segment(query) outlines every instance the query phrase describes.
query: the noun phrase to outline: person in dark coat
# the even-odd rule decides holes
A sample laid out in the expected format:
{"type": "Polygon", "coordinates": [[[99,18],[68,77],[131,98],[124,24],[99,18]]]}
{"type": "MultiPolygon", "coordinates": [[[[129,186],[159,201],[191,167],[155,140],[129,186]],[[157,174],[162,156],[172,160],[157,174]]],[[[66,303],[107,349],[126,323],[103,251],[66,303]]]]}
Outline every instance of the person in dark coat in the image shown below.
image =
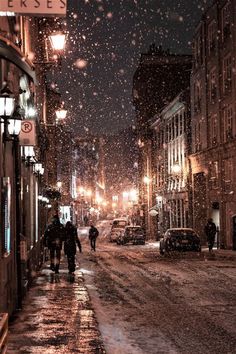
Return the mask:
{"type": "Polygon", "coordinates": [[[91,226],[89,230],[89,237],[91,248],[91,250],[96,251],[96,240],[99,234],[99,233],[96,227],[92,225],[91,226]]]}
{"type": "Polygon", "coordinates": [[[44,235],[44,239],[45,245],[49,248],[50,252],[50,269],[56,273],[59,273],[59,269],[61,256],[61,250],[65,235],[65,229],[63,225],[60,222],[58,215],[55,215],[52,220],[52,223],[48,225],[48,226],[45,231],[44,235]]]}
{"type": "Polygon", "coordinates": [[[76,248],[76,244],[78,247],[80,252],[82,252],[82,249],[80,241],[78,237],[77,229],[69,220],[66,224],[65,229],[65,234],[64,251],[67,256],[69,274],[73,274],[75,270],[76,265],[75,262],[76,248]]]}
{"type": "Polygon", "coordinates": [[[210,218],[207,223],[205,227],[205,233],[207,237],[209,252],[211,252],[212,251],[215,240],[216,230],[217,232],[216,226],[212,219],[210,218]]]}

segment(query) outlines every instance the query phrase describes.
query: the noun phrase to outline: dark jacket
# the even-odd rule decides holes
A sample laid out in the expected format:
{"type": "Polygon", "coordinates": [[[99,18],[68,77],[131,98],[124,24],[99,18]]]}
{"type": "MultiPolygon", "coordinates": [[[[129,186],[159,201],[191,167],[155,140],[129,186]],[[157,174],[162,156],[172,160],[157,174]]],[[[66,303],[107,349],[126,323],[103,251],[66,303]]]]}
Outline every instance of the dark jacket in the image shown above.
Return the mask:
{"type": "Polygon", "coordinates": [[[99,233],[96,227],[92,226],[91,226],[89,230],[89,237],[90,241],[92,239],[96,239],[98,237],[99,233]]]}
{"type": "Polygon", "coordinates": [[[55,219],[54,219],[52,223],[46,228],[44,235],[44,240],[45,246],[46,246],[50,249],[60,249],[62,248],[62,244],[64,240],[65,236],[65,229],[63,225],[61,224],[59,220],[55,219]]]}
{"type": "Polygon", "coordinates": [[[72,224],[67,224],[65,228],[65,235],[64,250],[65,254],[70,255],[75,255],[76,253],[76,243],[81,253],[82,249],[81,244],[79,238],[78,239],[77,228],[72,224]]]}
{"type": "Polygon", "coordinates": [[[210,221],[209,220],[205,227],[205,233],[207,237],[208,240],[214,239],[215,238],[216,230],[216,226],[214,222],[210,221]]]}

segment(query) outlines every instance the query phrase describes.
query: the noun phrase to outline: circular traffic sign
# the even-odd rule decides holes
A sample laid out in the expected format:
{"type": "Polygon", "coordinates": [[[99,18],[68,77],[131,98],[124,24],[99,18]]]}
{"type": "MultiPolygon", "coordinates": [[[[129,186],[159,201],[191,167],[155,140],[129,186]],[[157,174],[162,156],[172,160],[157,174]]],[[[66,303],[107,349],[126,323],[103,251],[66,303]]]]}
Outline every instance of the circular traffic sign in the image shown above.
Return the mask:
{"type": "Polygon", "coordinates": [[[21,128],[22,132],[26,133],[30,133],[32,131],[33,127],[32,123],[29,121],[24,121],[23,123],[22,121],[22,125],[21,128]]]}

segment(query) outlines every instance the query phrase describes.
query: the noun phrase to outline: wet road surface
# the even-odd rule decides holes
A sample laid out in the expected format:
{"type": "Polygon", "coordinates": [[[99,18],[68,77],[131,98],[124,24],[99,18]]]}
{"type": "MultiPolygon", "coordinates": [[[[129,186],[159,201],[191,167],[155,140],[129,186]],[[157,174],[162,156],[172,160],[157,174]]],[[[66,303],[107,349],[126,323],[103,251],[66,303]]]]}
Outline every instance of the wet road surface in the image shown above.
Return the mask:
{"type": "Polygon", "coordinates": [[[104,347],[101,338],[96,319],[84,281],[82,273],[77,270],[75,277],[68,274],[65,263],[63,263],[60,270],[60,274],[55,274],[45,267],[38,275],[32,287],[29,291],[23,303],[23,310],[17,313],[13,321],[10,325],[9,332],[8,354],[23,354],[34,353],[40,354],[44,353],[51,354],[57,353],[58,354],[82,353],[90,354],[94,353],[101,354],[105,353],[104,347]]]}

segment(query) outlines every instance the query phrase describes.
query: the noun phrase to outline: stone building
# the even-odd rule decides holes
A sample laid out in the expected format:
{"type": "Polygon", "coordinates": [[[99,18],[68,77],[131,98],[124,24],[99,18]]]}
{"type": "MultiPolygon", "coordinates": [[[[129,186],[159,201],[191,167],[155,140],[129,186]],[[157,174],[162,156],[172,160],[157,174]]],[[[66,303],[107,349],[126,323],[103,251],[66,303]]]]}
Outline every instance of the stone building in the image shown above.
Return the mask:
{"type": "Polygon", "coordinates": [[[221,247],[232,248],[236,249],[236,187],[233,176],[235,172],[236,160],[236,121],[235,117],[236,101],[235,68],[236,44],[236,1],[215,1],[203,17],[196,30],[194,38],[194,63],[191,81],[192,113],[192,153],[191,158],[193,197],[193,225],[204,238],[204,228],[207,218],[212,217],[218,228],[217,242],[221,247]]]}
{"type": "Polygon", "coordinates": [[[154,116],[159,113],[184,89],[189,86],[189,79],[192,63],[192,59],[191,55],[181,55],[171,54],[167,49],[166,51],[159,47],[152,45],[147,53],[142,53],[139,65],[134,75],[133,82],[133,101],[135,108],[137,121],[138,141],[140,149],[139,160],[139,207],[139,211],[142,222],[146,227],[147,237],[156,238],[157,232],[157,220],[149,215],[150,209],[157,203],[154,197],[155,189],[155,173],[153,165],[153,130],[149,128],[155,119],[154,116]]]}
{"type": "Polygon", "coordinates": [[[156,209],[158,212],[158,231],[162,234],[166,229],[174,227],[191,227],[191,194],[189,176],[190,171],[189,160],[191,131],[190,100],[189,90],[186,90],[181,93],[160,112],[161,113],[155,116],[155,120],[151,127],[153,130],[153,176],[155,182],[153,200],[155,200],[156,209]]]}

